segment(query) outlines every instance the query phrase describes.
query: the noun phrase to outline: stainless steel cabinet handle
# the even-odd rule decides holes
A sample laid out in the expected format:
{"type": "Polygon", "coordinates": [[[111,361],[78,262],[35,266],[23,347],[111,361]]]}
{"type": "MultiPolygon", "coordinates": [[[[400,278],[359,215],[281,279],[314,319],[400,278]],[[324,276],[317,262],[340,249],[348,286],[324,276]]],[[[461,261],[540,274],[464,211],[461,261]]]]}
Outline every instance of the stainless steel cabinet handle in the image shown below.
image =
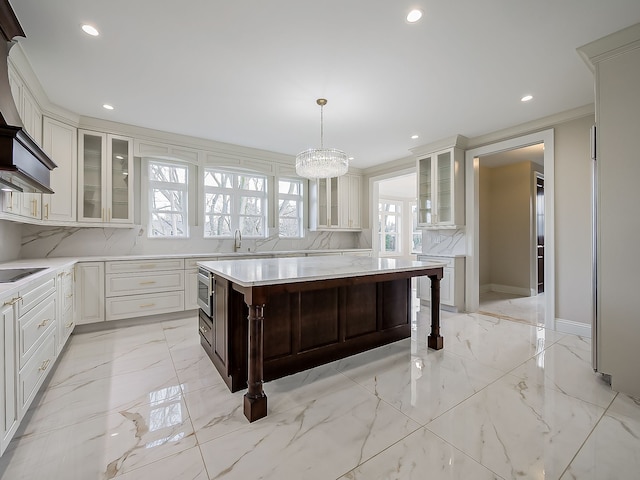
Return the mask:
{"type": "Polygon", "coordinates": [[[74,322],[70,322],[66,324],[65,323],[65,328],[67,328],[67,329],[72,327],[74,326],[74,322]]]}
{"type": "Polygon", "coordinates": [[[47,369],[49,365],[51,360],[49,359],[48,359],[44,361],[38,369],[39,371],[43,371],[47,369]]]}
{"type": "Polygon", "coordinates": [[[146,308],[151,307],[155,305],[155,303],[151,303],[147,304],[143,304],[138,307],[140,308],[146,308]]]}
{"type": "Polygon", "coordinates": [[[39,323],[37,327],[40,328],[46,326],[46,324],[52,319],[47,319],[43,320],[43,321],[39,323]]]}
{"type": "Polygon", "coordinates": [[[144,282],[139,282],[139,285],[147,285],[154,284],[157,282],[155,281],[146,281],[144,282]]]}

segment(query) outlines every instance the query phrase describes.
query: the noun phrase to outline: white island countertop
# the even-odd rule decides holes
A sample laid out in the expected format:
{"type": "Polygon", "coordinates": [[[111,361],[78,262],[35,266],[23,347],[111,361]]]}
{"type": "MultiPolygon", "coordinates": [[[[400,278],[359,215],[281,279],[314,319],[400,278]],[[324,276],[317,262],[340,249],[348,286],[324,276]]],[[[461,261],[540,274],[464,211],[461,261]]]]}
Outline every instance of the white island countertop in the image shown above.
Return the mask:
{"type": "Polygon", "coordinates": [[[325,256],[227,260],[198,262],[198,265],[211,272],[244,287],[295,283],[303,281],[313,281],[400,272],[417,272],[430,268],[444,267],[445,263],[344,255],[342,256],[325,256]]]}

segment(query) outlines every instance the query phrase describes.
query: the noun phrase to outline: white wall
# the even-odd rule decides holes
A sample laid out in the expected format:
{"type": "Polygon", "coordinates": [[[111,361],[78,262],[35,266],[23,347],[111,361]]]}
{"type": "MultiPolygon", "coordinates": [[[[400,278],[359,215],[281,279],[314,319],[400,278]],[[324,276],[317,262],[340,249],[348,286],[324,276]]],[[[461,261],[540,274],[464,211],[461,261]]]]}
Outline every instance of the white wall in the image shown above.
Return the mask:
{"type": "Polygon", "coordinates": [[[590,128],[595,122],[594,116],[591,115],[555,126],[555,228],[556,256],[556,318],[587,324],[591,323],[593,312],[592,289],[592,190],[592,167],[589,150],[590,140],[590,128]]]}

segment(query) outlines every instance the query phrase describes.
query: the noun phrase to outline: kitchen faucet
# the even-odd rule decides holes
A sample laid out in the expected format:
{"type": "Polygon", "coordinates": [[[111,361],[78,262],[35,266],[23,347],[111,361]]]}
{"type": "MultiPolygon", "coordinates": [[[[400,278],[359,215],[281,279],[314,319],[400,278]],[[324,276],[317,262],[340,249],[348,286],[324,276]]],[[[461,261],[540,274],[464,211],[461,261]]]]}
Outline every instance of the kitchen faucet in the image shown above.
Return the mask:
{"type": "Polygon", "coordinates": [[[242,241],[242,237],[241,233],[239,229],[236,229],[234,233],[234,252],[237,252],[241,247],[242,241]]]}

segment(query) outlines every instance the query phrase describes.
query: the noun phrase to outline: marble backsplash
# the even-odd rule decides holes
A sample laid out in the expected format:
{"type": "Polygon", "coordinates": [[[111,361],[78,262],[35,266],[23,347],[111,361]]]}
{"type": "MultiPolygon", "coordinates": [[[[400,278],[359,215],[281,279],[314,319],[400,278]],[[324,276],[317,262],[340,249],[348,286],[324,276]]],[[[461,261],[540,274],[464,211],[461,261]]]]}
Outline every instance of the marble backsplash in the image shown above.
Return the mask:
{"type": "Polygon", "coordinates": [[[464,229],[445,229],[441,230],[423,230],[423,245],[422,252],[426,254],[439,255],[462,255],[466,254],[466,238],[464,229]]]}
{"type": "MultiPolygon", "coordinates": [[[[220,252],[233,252],[234,241],[230,239],[219,240],[203,238],[203,227],[192,227],[189,239],[153,239],[147,237],[145,226],[137,225],[133,228],[100,228],[23,225],[20,258],[108,256],[177,254],[214,254],[220,252]]],[[[263,239],[242,239],[242,245],[239,251],[272,251],[371,248],[365,243],[361,245],[362,234],[350,232],[319,232],[307,231],[302,239],[281,239],[275,234],[263,239]]]]}

